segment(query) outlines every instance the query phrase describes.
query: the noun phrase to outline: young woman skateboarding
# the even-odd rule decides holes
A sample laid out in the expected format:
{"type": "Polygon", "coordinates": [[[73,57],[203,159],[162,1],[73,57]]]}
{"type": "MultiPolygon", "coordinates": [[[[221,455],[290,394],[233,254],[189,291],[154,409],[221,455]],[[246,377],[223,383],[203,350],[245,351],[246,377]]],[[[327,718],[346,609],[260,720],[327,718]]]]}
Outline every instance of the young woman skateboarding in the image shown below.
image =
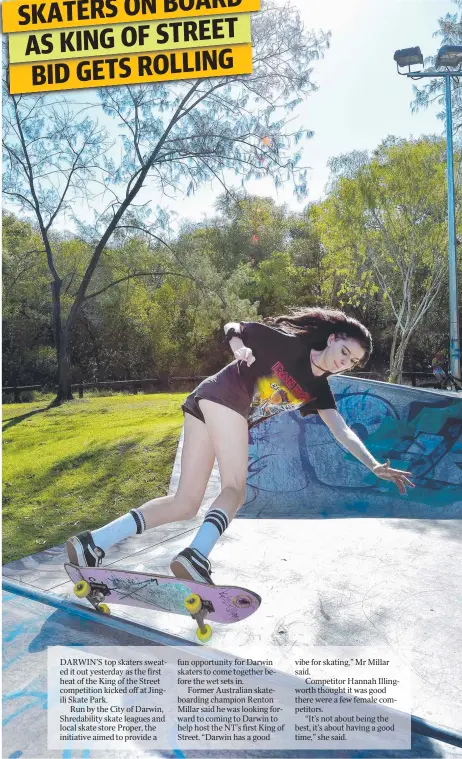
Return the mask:
{"type": "Polygon", "coordinates": [[[182,407],[185,415],[180,480],[176,494],[151,500],[103,527],[73,536],[66,544],[70,562],[82,566],[99,566],[111,546],[128,537],[165,524],[193,518],[201,505],[215,459],[218,463],[221,481],[221,490],[190,545],[173,558],[170,567],[175,577],[212,583],[209,554],[245,500],[248,459],[248,428],[276,414],[298,409],[302,416],[317,412],[336,439],[379,478],[393,481],[401,493],[414,486],[408,479],[409,472],[392,469],[388,460],[384,465],[377,462],[354,432],[349,428],[338,411],[326,377],[366,364],[372,350],[371,334],[361,323],[339,311],[314,308],[267,320],[269,324],[253,322],[229,323],[224,327],[235,360],[216,374],[203,381],[186,399],[182,407]]]}

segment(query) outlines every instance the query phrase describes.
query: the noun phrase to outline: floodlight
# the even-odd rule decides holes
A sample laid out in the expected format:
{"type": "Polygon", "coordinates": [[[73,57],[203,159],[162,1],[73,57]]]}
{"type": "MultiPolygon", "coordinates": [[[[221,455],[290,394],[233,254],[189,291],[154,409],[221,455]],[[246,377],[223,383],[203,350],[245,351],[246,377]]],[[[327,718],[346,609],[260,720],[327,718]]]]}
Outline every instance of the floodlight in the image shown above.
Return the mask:
{"type": "Polygon", "coordinates": [[[441,47],[437,55],[436,62],[436,68],[445,67],[457,68],[462,62],[462,46],[446,45],[441,47]]]}
{"type": "Polygon", "coordinates": [[[414,47],[396,51],[394,55],[394,59],[399,67],[410,66],[416,64],[423,65],[423,56],[420,47],[414,47]]]}

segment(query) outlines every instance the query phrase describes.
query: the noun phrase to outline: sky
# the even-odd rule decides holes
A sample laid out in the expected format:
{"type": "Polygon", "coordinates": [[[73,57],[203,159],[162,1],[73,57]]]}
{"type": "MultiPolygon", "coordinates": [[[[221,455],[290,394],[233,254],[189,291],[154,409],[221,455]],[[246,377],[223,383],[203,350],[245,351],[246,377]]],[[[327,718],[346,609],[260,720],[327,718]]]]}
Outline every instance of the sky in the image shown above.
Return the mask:
{"type": "MultiPolygon", "coordinates": [[[[448,0],[290,0],[299,9],[306,28],[320,29],[332,32],[331,45],[324,58],[314,64],[313,78],[319,87],[299,108],[300,122],[315,133],[312,139],[304,142],[303,165],[309,166],[308,199],[298,203],[291,187],[285,186],[276,191],[270,179],[248,182],[247,189],[250,193],[273,197],[278,204],[286,203],[290,209],[301,211],[306,203],[321,199],[329,174],[327,163],[328,159],[354,150],[372,150],[388,135],[404,137],[418,137],[423,134],[441,134],[444,125],[436,116],[439,109],[436,105],[416,113],[411,113],[412,89],[413,81],[398,75],[393,57],[395,50],[420,45],[424,57],[435,54],[440,46],[440,37],[433,37],[440,17],[456,11],[456,6],[448,0]]],[[[194,197],[180,200],[182,216],[197,222],[213,214],[213,203],[219,188],[203,187],[194,197]]]]}

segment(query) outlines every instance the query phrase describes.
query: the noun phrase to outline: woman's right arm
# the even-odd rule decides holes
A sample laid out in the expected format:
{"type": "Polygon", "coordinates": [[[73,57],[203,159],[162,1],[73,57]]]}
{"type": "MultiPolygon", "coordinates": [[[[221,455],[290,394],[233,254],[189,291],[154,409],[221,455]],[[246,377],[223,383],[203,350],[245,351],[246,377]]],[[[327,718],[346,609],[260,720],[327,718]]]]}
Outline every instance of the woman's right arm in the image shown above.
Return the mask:
{"type": "Polygon", "coordinates": [[[245,346],[241,338],[236,335],[241,333],[241,328],[239,323],[230,323],[225,324],[224,329],[226,337],[230,331],[233,336],[228,340],[235,359],[245,361],[248,367],[256,360],[251,349],[245,346]]]}

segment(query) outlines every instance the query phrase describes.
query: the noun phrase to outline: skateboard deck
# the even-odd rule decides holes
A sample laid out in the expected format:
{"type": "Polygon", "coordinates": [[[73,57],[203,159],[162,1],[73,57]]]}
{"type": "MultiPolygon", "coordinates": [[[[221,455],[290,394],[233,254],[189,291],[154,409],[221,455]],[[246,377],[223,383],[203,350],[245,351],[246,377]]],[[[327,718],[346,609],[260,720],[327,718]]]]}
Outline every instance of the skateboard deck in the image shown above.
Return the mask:
{"type": "Polygon", "coordinates": [[[108,603],[119,604],[191,616],[197,621],[199,629],[197,633],[200,640],[207,640],[211,635],[211,627],[204,623],[205,618],[224,624],[237,622],[250,616],[260,607],[261,599],[256,593],[241,587],[212,585],[166,576],[105,567],[94,568],[65,564],[66,572],[74,583],[74,591],[78,597],[87,599],[98,611],[109,613],[108,603]]]}

